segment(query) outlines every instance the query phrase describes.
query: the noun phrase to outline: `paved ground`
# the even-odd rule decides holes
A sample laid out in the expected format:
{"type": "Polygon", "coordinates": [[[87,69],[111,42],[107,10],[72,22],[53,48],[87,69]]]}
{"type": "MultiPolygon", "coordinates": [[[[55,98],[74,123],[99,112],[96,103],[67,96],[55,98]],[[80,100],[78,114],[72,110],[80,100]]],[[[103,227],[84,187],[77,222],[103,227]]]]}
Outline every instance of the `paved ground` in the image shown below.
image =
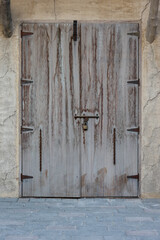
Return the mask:
{"type": "Polygon", "coordinates": [[[160,240],[160,200],[120,199],[40,199],[0,199],[0,240],[149,240],[160,240]]]}

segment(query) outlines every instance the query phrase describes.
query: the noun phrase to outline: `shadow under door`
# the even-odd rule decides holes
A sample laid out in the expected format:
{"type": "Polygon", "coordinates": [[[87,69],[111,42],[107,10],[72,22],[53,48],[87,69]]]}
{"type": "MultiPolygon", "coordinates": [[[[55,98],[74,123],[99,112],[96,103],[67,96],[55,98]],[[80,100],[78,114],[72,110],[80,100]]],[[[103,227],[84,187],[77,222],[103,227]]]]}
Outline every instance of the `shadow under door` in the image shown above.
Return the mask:
{"type": "Polygon", "coordinates": [[[138,195],[138,138],[139,132],[138,121],[139,59],[138,46],[139,42],[138,35],[139,27],[137,23],[91,23],[73,22],[75,23],[29,24],[22,24],[22,77],[21,81],[22,89],[22,170],[21,178],[22,182],[22,196],[36,197],[133,197],[138,195]]]}

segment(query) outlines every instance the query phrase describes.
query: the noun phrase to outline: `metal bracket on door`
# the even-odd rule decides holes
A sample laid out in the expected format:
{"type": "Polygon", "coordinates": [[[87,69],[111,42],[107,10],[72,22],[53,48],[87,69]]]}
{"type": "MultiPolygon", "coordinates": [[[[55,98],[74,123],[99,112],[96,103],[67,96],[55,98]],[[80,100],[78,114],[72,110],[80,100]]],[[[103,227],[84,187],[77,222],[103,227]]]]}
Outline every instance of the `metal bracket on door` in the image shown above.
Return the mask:
{"type": "Polygon", "coordinates": [[[89,120],[91,118],[98,119],[100,117],[98,115],[94,116],[87,116],[85,115],[81,116],[75,115],[74,117],[75,119],[80,118],[89,120]]]}
{"type": "Polygon", "coordinates": [[[25,127],[22,126],[21,129],[21,133],[26,133],[33,132],[35,130],[33,128],[25,127]]]}
{"type": "Polygon", "coordinates": [[[127,176],[128,180],[129,178],[132,179],[137,179],[139,182],[139,174],[135,175],[127,176]]]}
{"type": "Polygon", "coordinates": [[[113,164],[116,165],[116,128],[114,128],[113,131],[113,164]]]}
{"type": "Polygon", "coordinates": [[[23,183],[23,180],[28,179],[32,179],[33,177],[34,176],[30,176],[21,174],[21,180],[23,183]]]}
{"type": "Polygon", "coordinates": [[[139,37],[137,38],[140,38],[140,32],[138,31],[136,32],[131,32],[127,33],[127,35],[139,37]]]}
{"type": "Polygon", "coordinates": [[[129,84],[135,84],[139,86],[140,86],[140,80],[139,79],[137,80],[132,80],[126,82],[129,84]]]}
{"type": "Polygon", "coordinates": [[[27,32],[21,31],[21,38],[27,36],[33,35],[33,32],[29,32],[25,31],[27,32]]]}
{"type": "Polygon", "coordinates": [[[21,84],[22,86],[27,85],[29,85],[33,83],[33,80],[23,79],[21,79],[21,84]]]}
{"type": "Polygon", "coordinates": [[[73,40],[76,41],[77,41],[77,21],[75,19],[73,22],[73,40]]]}
{"type": "Polygon", "coordinates": [[[135,132],[139,134],[140,130],[138,126],[137,128],[132,128],[126,130],[129,132],[135,132]]]}

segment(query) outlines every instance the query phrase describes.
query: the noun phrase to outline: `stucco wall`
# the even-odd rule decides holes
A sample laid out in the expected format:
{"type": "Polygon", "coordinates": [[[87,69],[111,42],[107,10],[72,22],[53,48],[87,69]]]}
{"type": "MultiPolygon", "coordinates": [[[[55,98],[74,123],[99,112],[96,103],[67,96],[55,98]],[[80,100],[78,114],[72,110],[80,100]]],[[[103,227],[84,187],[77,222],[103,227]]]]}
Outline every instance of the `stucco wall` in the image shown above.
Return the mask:
{"type": "Polygon", "coordinates": [[[141,140],[140,149],[141,197],[160,197],[160,141],[159,143],[160,136],[160,77],[160,30],[159,28],[154,44],[148,44],[145,40],[145,32],[149,8],[149,0],[103,0],[99,1],[95,0],[90,1],[88,0],[44,0],[12,0],[12,12],[14,24],[14,33],[11,39],[5,39],[2,34],[2,30],[0,26],[0,197],[15,197],[19,196],[19,177],[20,155],[20,102],[20,65],[21,61],[20,54],[20,44],[19,25],[23,20],[34,21],[77,20],[96,20],[119,21],[141,21],[142,25],[142,34],[140,54],[141,58],[140,64],[141,66],[141,97],[140,101],[141,115],[141,140]]]}
{"type": "Polygon", "coordinates": [[[19,40],[17,31],[15,31],[13,37],[10,39],[5,39],[2,35],[2,30],[0,26],[0,197],[6,197],[8,196],[13,197],[18,196],[19,189],[18,185],[19,167],[19,161],[18,157],[19,147],[17,142],[19,137],[19,133],[17,129],[18,121],[18,103],[17,99],[19,96],[18,92],[19,70],[19,40]]]}
{"type": "Polygon", "coordinates": [[[142,197],[160,197],[160,120],[159,122],[160,116],[160,27],[158,27],[155,41],[151,44],[147,43],[145,39],[145,30],[147,22],[148,14],[148,9],[143,13],[142,24],[143,29],[142,44],[142,53],[141,51],[142,59],[142,76],[141,99],[141,117],[142,115],[141,122],[142,129],[141,144],[141,193],[142,197]]]}

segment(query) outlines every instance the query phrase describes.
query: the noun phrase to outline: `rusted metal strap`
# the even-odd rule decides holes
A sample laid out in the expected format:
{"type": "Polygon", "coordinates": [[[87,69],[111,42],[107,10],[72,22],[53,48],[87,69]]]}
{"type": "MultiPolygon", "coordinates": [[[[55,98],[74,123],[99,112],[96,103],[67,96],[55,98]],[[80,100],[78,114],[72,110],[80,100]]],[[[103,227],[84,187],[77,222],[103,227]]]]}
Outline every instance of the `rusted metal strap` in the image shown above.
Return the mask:
{"type": "Polygon", "coordinates": [[[33,177],[34,176],[30,176],[21,174],[21,181],[23,182],[24,179],[32,179],[33,177]]]}
{"type": "Polygon", "coordinates": [[[130,132],[135,132],[139,134],[140,130],[138,126],[137,128],[131,128],[126,130],[130,132]]]}
{"type": "Polygon", "coordinates": [[[24,85],[29,85],[33,83],[33,80],[23,79],[21,79],[21,83],[22,87],[24,85]]]}
{"type": "Polygon", "coordinates": [[[32,128],[22,126],[21,129],[21,133],[26,133],[33,132],[35,130],[32,128]]]}
{"type": "Polygon", "coordinates": [[[85,116],[81,115],[83,116],[75,115],[74,118],[77,119],[78,118],[87,119],[91,118],[98,119],[100,117],[98,115],[94,116],[89,116],[83,115],[85,116]]]}
{"type": "Polygon", "coordinates": [[[116,128],[114,128],[113,131],[113,164],[116,165],[116,128]]]}
{"type": "Polygon", "coordinates": [[[21,38],[25,36],[28,36],[33,35],[33,32],[25,32],[21,30],[21,38]]]}
{"type": "Polygon", "coordinates": [[[76,41],[77,41],[77,21],[75,21],[77,20],[73,21],[73,40],[76,41]]]}
{"type": "Polygon", "coordinates": [[[127,35],[139,37],[137,38],[140,38],[140,32],[138,31],[136,32],[131,32],[127,33],[127,35]]]}
{"type": "Polygon", "coordinates": [[[139,182],[139,174],[135,175],[127,176],[128,179],[137,179],[139,182]]]}
{"type": "Polygon", "coordinates": [[[139,86],[140,86],[140,80],[139,79],[137,80],[127,81],[128,84],[135,84],[139,86]]]}
{"type": "Polygon", "coordinates": [[[39,157],[40,159],[39,158],[40,162],[40,173],[42,170],[42,130],[40,129],[39,143],[39,157]]]}

